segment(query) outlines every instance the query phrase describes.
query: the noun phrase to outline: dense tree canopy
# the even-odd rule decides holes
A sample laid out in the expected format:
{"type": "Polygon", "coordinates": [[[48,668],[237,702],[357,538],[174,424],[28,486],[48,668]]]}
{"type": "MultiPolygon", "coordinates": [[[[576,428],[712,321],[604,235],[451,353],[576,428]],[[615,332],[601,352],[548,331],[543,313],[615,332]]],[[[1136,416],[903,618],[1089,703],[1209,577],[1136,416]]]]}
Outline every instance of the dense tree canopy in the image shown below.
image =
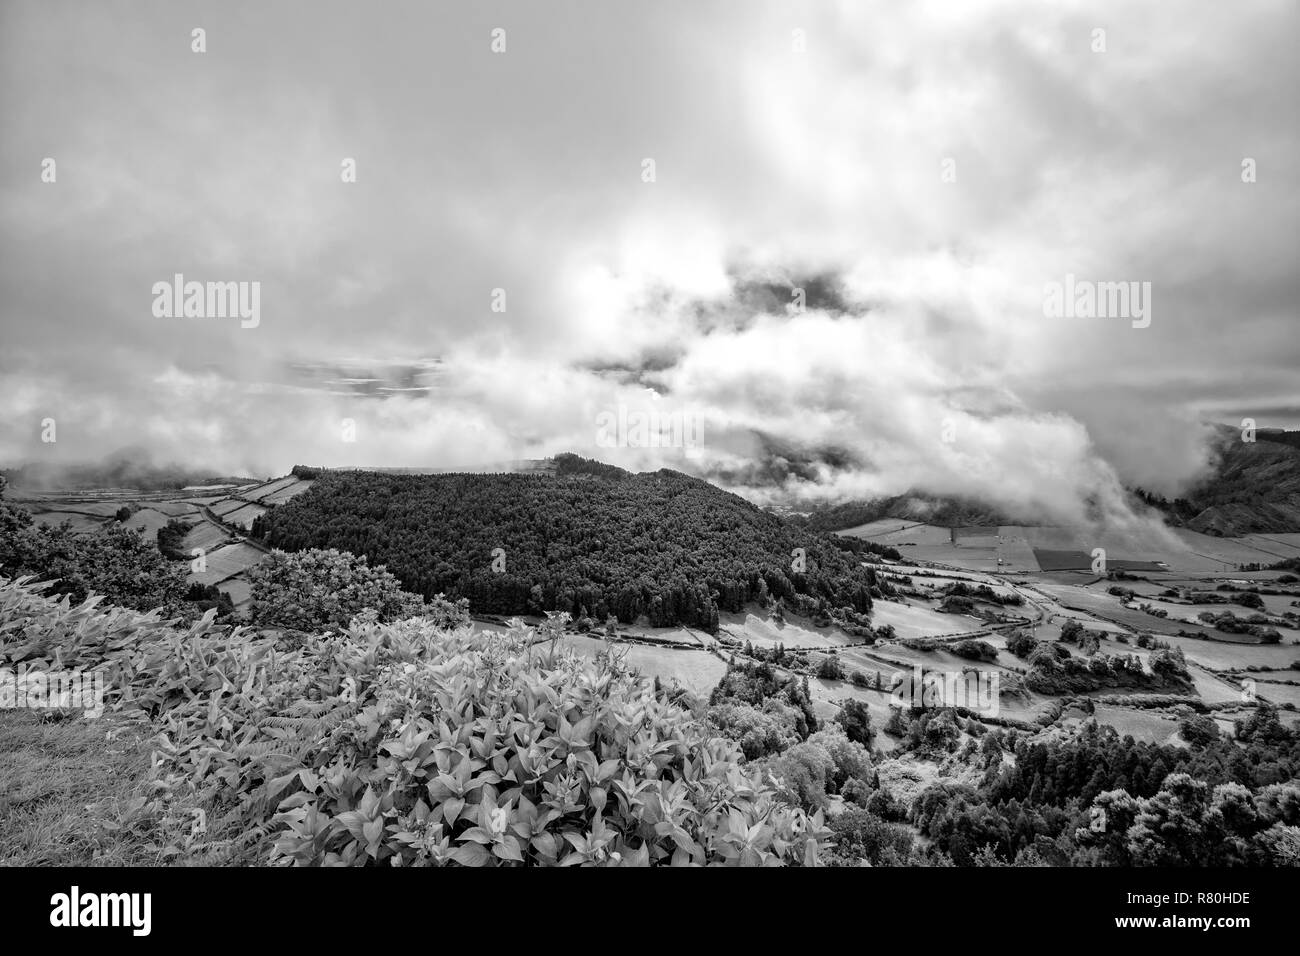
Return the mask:
{"type": "Polygon", "coordinates": [[[470,474],[414,475],[325,472],[310,490],[256,520],[252,533],[280,549],[333,548],[349,551],[389,568],[407,590],[429,597],[438,593],[469,600],[474,611],[507,614],[561,611],[602,620],[611,613],[626,625],[645,615],[653,626],[683,624],[716,630],[719,611],[738,611],[764,594],[785,600],[789,608],[810,614],[848,608],[860,613],[870,611],[875,575],[821,534],[805,531],[705,482],[668,470],[636,475],[563,455],[556,474],[470,474]]]}

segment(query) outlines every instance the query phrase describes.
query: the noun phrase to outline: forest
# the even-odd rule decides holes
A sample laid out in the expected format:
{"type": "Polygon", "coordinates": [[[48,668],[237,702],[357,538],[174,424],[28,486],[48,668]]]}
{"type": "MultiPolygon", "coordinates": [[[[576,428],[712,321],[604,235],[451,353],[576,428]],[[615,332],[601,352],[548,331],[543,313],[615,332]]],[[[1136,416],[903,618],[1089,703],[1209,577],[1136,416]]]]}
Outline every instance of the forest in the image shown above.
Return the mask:
{"type": "Polygon", "coordinates": [[[412,475],[325,471],[308,491],[254,521],[252,535],[270,546],[292,552],[310,548],[346,550],[387,568],[409,592],[468,599],[475,613],[526,614],[560,611],[630,624],[645,615],[652,626],[686,625],[716,631],[720,612],[739,612],[749,603],[781,599],[790,612],[825,615],[840,608],[869,613],[877,583],[874,572],[823,534],[804,530],[708,483],[670,470],[636,474],[571,455],[560,455],[555,474],[456,474],[412,475]]]}

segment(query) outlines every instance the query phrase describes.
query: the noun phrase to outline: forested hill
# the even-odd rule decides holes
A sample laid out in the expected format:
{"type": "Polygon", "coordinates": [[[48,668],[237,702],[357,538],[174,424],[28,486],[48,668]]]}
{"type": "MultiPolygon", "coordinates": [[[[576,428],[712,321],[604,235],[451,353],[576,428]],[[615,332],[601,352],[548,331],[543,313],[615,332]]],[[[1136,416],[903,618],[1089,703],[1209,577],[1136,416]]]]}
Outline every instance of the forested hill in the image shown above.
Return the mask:
{"type": "Polygon", "coordinates": [[[874,575],[822,534],[805,531],[703,481],[669,470],[637,474],[571,456],[558,456],[556,474],[462,474],[408,475],[324,471],[310,490],[256,520],[252,533],[272,546],[288,550],[335,548],[362,554],[393,571],[407,589],[429,596],[468,597],[475,612],[514,614],[559,610],[603,621],[609,613],[628,625],[644,614],[654,626],[683,624],[715,630],[719,611],[739,611],[749,602],[779,596],[793,610],[826,615],[840,607],[869,612],[874,575]],[[793,550],[805,548],[803,572],[794,570],[793,550]]]}
{"type": "Polygon", "coordinates": [[[1300,433],[1260,429],[1254,442],[1242,441],[1239,429],[1219,426],[1212,448],[1214,463],[1210,473],[1182,496],[1171,501],[1137,488],[1136,496],[1165,513],[1166,521],[1205,533],[1228,536],[1256,533],[1300,533],[1300,433]]]}

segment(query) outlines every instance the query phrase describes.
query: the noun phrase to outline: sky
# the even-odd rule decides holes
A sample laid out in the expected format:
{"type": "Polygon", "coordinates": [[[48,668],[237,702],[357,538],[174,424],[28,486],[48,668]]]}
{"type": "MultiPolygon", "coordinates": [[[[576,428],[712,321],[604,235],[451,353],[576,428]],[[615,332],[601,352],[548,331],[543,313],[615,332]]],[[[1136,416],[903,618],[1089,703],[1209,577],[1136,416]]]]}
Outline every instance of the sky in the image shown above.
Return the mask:
{"type": "Polygon", "coordinates": [[[1123,519],[1123,484],[1173,493],[1205,469],[1205,421],[1300,427],[1298,7],[1290,2],[711,3],[78,2],[5,0],[0,26],[0,464],[87,462],[118,450],[229,474],[279,475],[295,464],[465,467],[572,451],[639,470],[667,466],[706,476],[761,503],[836,501],[922,489],[1041,509],[1062,522],[1099,507],[1123,519]],[[258,317],[158,315],[155,284],[184,281],[259,283],[258,317]],[[1044,291],[1068,279],[1147,288],[1148,316],[1049,314],[1044,291]],[[681,447],[648,448],[607,423],[618,414],[693,422],[681,447]]]}

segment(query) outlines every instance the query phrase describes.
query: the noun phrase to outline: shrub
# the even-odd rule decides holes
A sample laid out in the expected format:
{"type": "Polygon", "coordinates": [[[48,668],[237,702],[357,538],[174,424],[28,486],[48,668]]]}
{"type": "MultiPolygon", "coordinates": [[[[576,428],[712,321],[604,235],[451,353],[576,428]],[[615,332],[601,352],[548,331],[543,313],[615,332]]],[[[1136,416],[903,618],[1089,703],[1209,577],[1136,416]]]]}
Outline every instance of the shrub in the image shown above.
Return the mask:
{"type": "Polygon", "coordinates": [[[791,676],[783,676],[766,662],[753,663],[743,661],[729,663],[725,673],[710,695],[710,705],[732,700],[764,708],[769,700],[775,699],[789,706],[795,715],[796,722],[795,729],[801,740],[805,738],[819,726],[806,685],[806,678],[802,682],[791,676]]]}
{"type": "Polygon", "coordinates": [[[1182,736],[1187,742],[1195,746],[1203,746],[1218,740],[1220,735],[1218,725],[1214,719],[1205,715],[1191,714],[1180,719],[1179,729],[1182,736]]]}
{"type": "Polygon", "coordinates": [[[850,809],[830,822],[830,828],[834,837],[836,853],[840,856],[849,859],[859,858],[868,860],[874,865],[905,862],[910,854],[914,837],[912,831],[908,827],[886,821],[867,810],[850,809]]]}
{"type": "Polygon", "coordinates": [[[180,520],[174,518],[169,520],[164,527],[158,529],[156,537],[158,549],[167,558],[173,560],[182,560],[190,557],[183,548],[183,542],[190,530],[189,525],[180,520]]]}
{"type": "Polygon", "coordinates": [[[768,765],[771,777],[776,781],[780,797],[809,811],[823,810],[827,805],[827,787],[835,772],[835,761],[823,746],[805,741],[789,749],[778,757],[769,760],[768,765]]]}
{"type": "Polygon", "coordinates": [[[866,804],[866,809],[882,819],[894,822],[902,822],[906,820],[908,815],[908,808],[902,801],[898,800],[887,787],[877,787],[872,793],[866,804]]]}
{"type": "Polygon", "coordinates": [[[397,580],[381,566],[370,568],[365,557],[333,550],[308,550],[295,553],[273,551],[269,560],[255,567],[250,573],[253,601],[252,620],[257,625],[286,627],[304,630],[327,626],[344,627],[360,614],[366,620],[389,622],[422,615],[431,617],[437,627],[453,628],[469,624],[467,601],[452,605],[440,596],[426,606],[422,598],[402,590],[397,580]]]}
{"type": "Polygon", "coordinates": [[[850,778],[841,789],[840,794],[846,804],[851,804],[864,808],[872,792],[869,784],[860,779],[850,778]]]}
{"type": "Polygon", "coordinates": [[[188,630],[171,627],[151,615],[45,599],[33,587],[0,580],[0,634],[26,620],[25,644],[8,650],[8,659],[104,667],[112,707],[153,714],[161,727],[151,805],[199,799],[207,808],[208,831],[267,850],[266,861],[305,865],[493,865],[816,864],[825,838],[821,819],[790,806],[744,764],[735,744],[706,732],[690,712],[655,696],[652,685],[608,654],[589,661],[571,652],[538,650],[527,628],[487,636],[441,630],[425,619],[350,626],[345,633],[312,634],[287,652],[241,628],[214,629],[211,613],[188,630]]]}
{"type": "Polygon", "coordinates": [[[843,680],[846,675],[845,669],[837,656],[832,654],[822,658],[818,665],[816,673],[817,677],[824,680],[843,680]]]}
{"type": "Polygon", "coordinates": [[[831,773],[825,778],[828,792],[836,794],[849,779],[868,779],[872,772],[870,754],[862,744],[850,740],[838,725],[830,724],[808,738],[807,744],[822,748],[831,758],[833,765],[831,773]]]}
{"type": "Polygon", "coordinates": [[[997,649],[986,641],[974,639],[967,639],[952,643],[947,647],[950,652],[962,658],[986,662],[996,661],[997,649]]]}
{"type": "Polygon", "coordinates": [[[753,760],[780,753],[800,740],[795,729],[795,715],[778,700],[767,700],[763,711],[742,703],[731,702],[710,706],[706,714],[708,723],[726,737],[737,742],[746,759],[753,760]]]}
{"type": "Polygon", "coordinates": [[[1028,657],[1037,646],[1038,642],[1028,633],[1022,630],[1016,630],[1007,640],[1007,649],[1016,656],[1023,659],[1028,657]]]}
{"type": "Polygon", "coordinates": [[[873,742],[875,733],[871,723],[869,707],[863,702],[855,700],[848,700],[844,704],[835,719],[848,739],[870,748],[873,742]]]}
{"type": "Polygon", "coordinates": [[[184,569],[171,563],[136,531],[115,525],[95,534],[76,534],[66,522],[56,527],[37,526],[29,513],[0,499],[0,567],[8,577],[31,576],[50,582],[49,593],[68,596],[75,602],[83,602],[93,592],[112,604],[142,611],[160,608],[167,614],[190,615],[193,609],[186,608],[183,596],[186,586],[184,569]]]}

